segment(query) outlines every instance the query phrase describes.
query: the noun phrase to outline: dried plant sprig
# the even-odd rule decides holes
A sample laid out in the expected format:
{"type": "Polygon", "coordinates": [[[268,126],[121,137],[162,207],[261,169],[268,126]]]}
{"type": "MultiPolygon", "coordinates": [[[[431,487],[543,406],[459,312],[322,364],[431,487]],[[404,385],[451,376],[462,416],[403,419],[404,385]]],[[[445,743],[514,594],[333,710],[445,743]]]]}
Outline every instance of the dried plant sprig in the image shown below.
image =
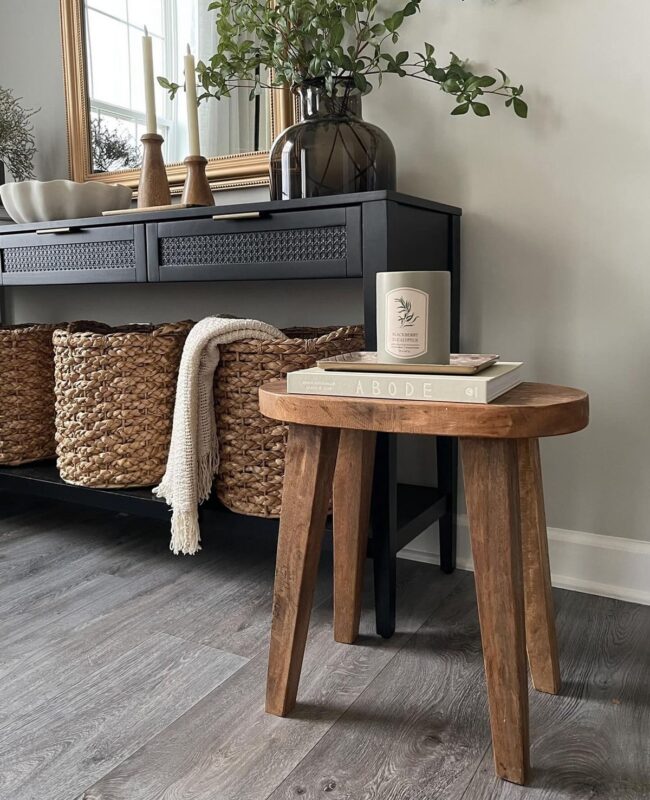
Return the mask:
{"type": "Polygon", "coordinates": [[[23,98],[15,98],[11,90],[0,87],[0,158],[16,181],[26,180],[34,177],[33,168],[33,160],[36,152],[36,148],[31,119],[40,109],[26,109],[18,102],[23,98]]]}

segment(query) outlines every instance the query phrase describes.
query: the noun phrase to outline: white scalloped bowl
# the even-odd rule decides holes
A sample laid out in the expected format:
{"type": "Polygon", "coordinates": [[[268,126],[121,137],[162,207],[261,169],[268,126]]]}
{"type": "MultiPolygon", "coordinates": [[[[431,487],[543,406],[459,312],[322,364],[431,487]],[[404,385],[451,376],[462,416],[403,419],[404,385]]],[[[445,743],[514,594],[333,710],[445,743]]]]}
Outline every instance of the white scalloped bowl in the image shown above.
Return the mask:
{"type": "Polygon", "coordinates": [[[105,211],[126,209],[131,206],[132,192],[131,187],[95,182],[80,183],[67,180],[54,180],[45,182],[30,180],[20,182],[8,183],[0,186],[0,197],[6,210],[13,220],[18,223],[53,221],[99,216],[105,211]]]}

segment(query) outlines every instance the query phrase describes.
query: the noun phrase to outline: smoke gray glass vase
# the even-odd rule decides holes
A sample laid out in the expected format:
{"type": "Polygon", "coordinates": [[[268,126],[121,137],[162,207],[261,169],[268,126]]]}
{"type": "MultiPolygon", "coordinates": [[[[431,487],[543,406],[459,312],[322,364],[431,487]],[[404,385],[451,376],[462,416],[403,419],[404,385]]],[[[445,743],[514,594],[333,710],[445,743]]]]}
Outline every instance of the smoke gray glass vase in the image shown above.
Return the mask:
{"type": "Polygon", "coordinates": [[[364,121],[361,115],[361,94],[347,82],[339,81],[333,98],[326,93],[324,79],[305,82],[294,91],[300,96],[301,121],[285,130],[274,142],[270,155],[270,176],[271,200],[318,197],[347,193],[396,189],[396,167],[395,150],[387,134],[376,126],[364,121]]]}

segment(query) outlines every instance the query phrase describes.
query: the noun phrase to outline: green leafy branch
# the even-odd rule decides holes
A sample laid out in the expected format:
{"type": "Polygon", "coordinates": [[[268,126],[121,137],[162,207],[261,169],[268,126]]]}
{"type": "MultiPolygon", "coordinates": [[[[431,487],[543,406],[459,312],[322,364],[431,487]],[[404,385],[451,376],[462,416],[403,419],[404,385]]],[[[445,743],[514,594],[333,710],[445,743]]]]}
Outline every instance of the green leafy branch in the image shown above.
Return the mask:
{"type": "MultiPolygon", "coordinates": [[[[216,25],[219,41],[216,52],[207,62],[199,61],[196,68],[198,83],[201,89],[198,99],[229,97],[233,90],[246,87],[252,99],[263,90],[278,87],[296,87],[307,81],[324,79],[328,93],[334,97],[341,82],[352,85],[364,95],[382,83],[385,74],[418,79],[433,84],[456,100],[452,115],[466,114],[470,109],[479,117],[489,116],[490,108],[484,101],[493,96],[505,98],[505,106],[513,109],[517,116],[525,118],[529,110],[522,97],[524,86],[511,84],[505,72],[497,68],[498,77],[475,73],[466,61],[452,53],[447,63],[438,63],[433,45],[425,43],[422,52],[396,51],[401,29],[406,20],[419,12],[422,0],[409,0],[388,16],[381,10],[377,0],[212,0],[207,8],[216,12],[216,25]]],[[[182,85],[159,76],[158,81],[174,97],[182,85]]]]}

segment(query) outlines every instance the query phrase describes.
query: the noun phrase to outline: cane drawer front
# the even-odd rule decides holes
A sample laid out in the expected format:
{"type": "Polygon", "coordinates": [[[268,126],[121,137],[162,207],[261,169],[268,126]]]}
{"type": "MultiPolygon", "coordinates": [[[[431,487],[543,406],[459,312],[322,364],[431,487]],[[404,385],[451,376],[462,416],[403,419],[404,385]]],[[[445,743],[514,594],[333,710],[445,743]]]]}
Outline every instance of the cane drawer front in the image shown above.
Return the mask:
{"type": "Polygon", "coordinates": [[[231,214],[190,221],[154,223],[147,226],[148,275],[150,281],[230,280],[348,277],[361,275],[361,216],[359,206],[345,208],[315,209],[310,211],[231,214]]]}
{"type": "Polygon", "coordinates": [[[3,285],[33,285],[131,282],[146,281],[146,256],[144,246],[144,225],[133,225],[85,227],[66,227],[64,222],[61,226],[41,229],[37,232],[0,235],[0,279],[3,285]]]}

